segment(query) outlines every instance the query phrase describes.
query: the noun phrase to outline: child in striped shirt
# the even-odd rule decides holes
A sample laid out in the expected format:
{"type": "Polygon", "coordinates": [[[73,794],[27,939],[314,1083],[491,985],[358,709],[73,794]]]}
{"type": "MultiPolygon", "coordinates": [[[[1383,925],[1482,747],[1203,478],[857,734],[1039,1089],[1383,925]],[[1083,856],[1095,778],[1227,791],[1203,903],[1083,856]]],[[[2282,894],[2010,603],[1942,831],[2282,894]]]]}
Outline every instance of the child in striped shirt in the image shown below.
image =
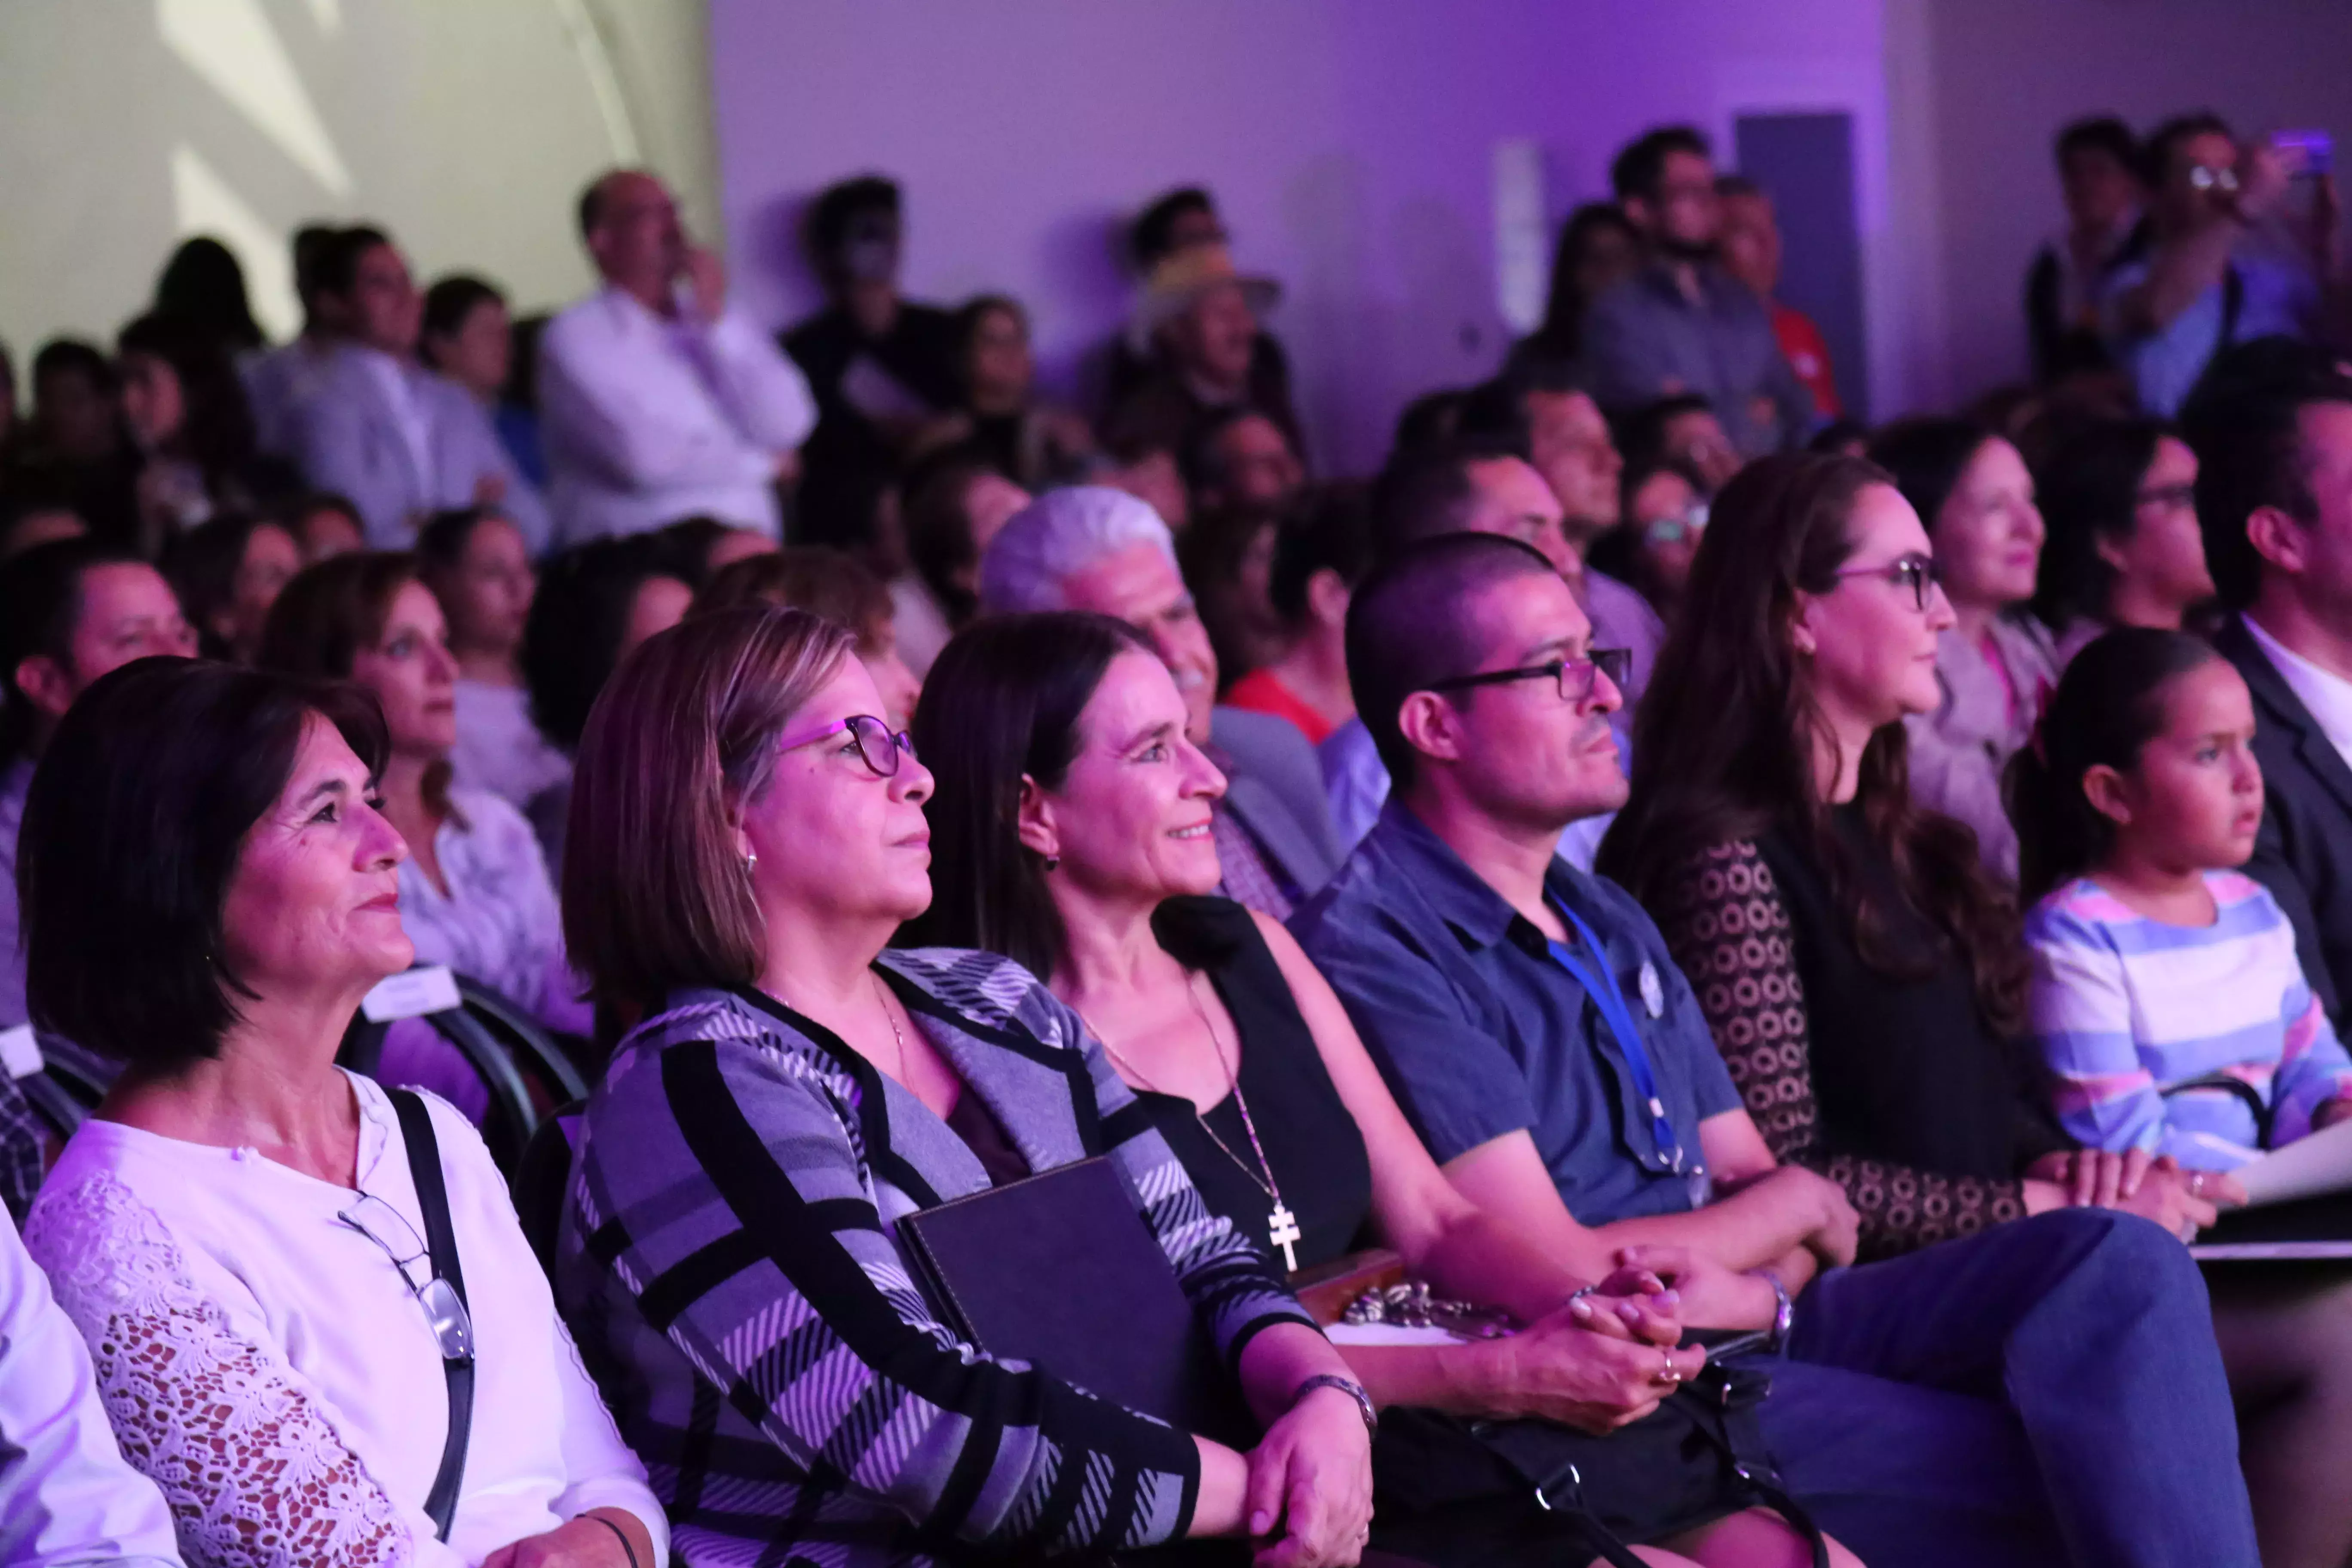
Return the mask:
{"type": "Polygon", "coordinates": [[[2066,1130],[2087,1147],[2168,1155],[2190,1170],[2226,1171],[2352,1112],[2352,1064],[2300,969],[2293,929],[2267,889],[2235,869],[2252,855],[2263,808],[2263,777],[2250,749],[2254,724],[2248,690],[2237,672],[2200,640],[2170,632],[2125,628],[2092,642],[2066,670],[2035,741],[2012,765],[2010,805],[2021,837],[2022,891],[2034,902],[2025,928],[2031,960],[2030,1023],[2053,1075],[2057,1110],[2066,1130]]]}

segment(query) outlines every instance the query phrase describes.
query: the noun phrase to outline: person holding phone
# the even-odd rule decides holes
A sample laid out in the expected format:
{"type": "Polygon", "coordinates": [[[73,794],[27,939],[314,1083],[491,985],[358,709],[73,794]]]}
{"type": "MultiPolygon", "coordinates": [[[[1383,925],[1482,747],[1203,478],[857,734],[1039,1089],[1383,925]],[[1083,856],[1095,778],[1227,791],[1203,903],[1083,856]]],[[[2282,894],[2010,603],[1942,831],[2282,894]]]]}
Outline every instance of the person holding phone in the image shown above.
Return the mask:
{"type": "Polygon", "coordinates": [[[2179,117],[2158,128],[2143,151],[2153,244],[2147,255],[2109,273],[2100,323],[2118,363],[2132,374],[2144,410],[2172,416],[2213,356],[2231,344],[2270,335],[2306,336],[2320,304],[2320,287],[2338,271],[2334,231],[2338,209],[2331,175],[2315,172],[2308,232],[2284,244],[2252,245],[2248,240],[2280,215],[2292,179],[2305,171],[2311,148],[2238,142],[2226,122],[2207,112],[2179,117]]]}
{"type": "Polygon", "coordinates": [[[689,242],[670,191],[649,172],[615,169],[592,183],[579,201],[580,232],[604,287],[549,321],[539,346],[541,412],[557,544],[658,529],[686,515],[705,514],[775,537],[782,533],[777,484],[797,475],[797,449],[815,424],[815,405],[803,374],[750,320],[729,307],[725,265],[715,252],[689,242]]]}

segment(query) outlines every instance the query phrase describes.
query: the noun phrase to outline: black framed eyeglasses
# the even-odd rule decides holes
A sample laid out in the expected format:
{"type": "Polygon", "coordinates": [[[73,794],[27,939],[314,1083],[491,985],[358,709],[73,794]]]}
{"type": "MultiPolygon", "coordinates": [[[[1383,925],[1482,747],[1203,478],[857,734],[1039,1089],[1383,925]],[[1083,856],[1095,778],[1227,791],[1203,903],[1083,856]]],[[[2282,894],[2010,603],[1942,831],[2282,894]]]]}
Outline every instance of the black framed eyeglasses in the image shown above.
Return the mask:
{"type": "Polygon", "coordinates": [[[870,715],[855,715],[812,731],[782,739],[778,743],[780,752],[789,751],[847,731],[866,766],[878,777],[895,777],[902,756],[912,757],[915,753],[910,738],[903,731],[893,731],[885,720],[870,715]]]}
{"type": "Polygon", "coordinates": [[[1612,686],[1622,691],[1630,678],[1631,650],[1623,648],[1595,648],[1587,658],[1556,660],[1534,666],[1455,677],[1430,683],[1424,689],[1443,691],[1547,678],[1554,680],[1562,701],[1579,705],[1591,700],[1598,688],[1598,679],[1605,675],[1612,686]]]}
{"type": "Polygon", "coordinates": [[[339,1212],[338,1218],[376,1244],[390,1259],[418,1302],[445,1361],[471,1360],[473,1348],[469,1313],[448,1280],[433,1273],[428,1247],[403,1215],[386,1201],[363,1193],[352,1207],[339,1212]]]}
{"type": "Polygon", "coordinates": [[[1934,586],[1939,580],[1934,562],[1925,554],[1910,553],[1885,565],[1844,569],[1833,574],[1839,579],[1868,578],[1890,583],[1910,590],[1916,609],[1924,613],[1928,608],[1934,586]]]}

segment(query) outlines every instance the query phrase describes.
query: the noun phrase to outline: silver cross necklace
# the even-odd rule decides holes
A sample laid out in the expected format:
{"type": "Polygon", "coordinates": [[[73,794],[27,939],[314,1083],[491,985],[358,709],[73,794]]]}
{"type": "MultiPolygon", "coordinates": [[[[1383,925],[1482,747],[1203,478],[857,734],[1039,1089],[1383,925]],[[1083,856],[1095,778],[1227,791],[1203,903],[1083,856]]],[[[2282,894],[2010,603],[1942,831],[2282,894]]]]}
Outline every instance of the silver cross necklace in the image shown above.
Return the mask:
{"type": "Polygon", "coordinates": [[[1228,1082],[1228,1092],[1234,1100],[1257,1163],[1255,1170],[1222,1138],[1197,1106],[1186,1097],[1168,1094],[1145,1075],[1099,1030],[1087,1023],[1115,1063],[1145,1089],[1185,1101],[1210,1139],[1249,1179],[1267,1194],[1272,1204],[1267,1227],[1270,1243],[1282,1253],[1286,1272],[1297,1269],[1295,1247],[1304,1237],[1297,1217],[1283,1201],[1239,1082],[1237,1055],[1229,1058],[1223,1040],[1196,990],[1198,976],[1188,972],[1185,984],[1187,997],[1207,1034],[1228,1082]]]}

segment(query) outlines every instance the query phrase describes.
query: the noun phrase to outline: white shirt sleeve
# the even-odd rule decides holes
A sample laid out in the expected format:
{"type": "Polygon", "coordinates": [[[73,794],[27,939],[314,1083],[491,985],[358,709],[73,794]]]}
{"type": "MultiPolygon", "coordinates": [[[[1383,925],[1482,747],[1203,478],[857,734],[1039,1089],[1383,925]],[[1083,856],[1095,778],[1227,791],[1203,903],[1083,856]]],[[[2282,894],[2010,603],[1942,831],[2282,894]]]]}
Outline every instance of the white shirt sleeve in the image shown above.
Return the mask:
{"type": "Polygon", "coordinates": [[[49,1271],[59,1303],[92,1348],[99,1390],[127,1458],[163,1491],[192,1568],[289,1568],[406,1563],[421,1568],[464,1568],[464,1558],[436,1540],[413,1538],[392,1501],[270,1349],[237,1334],[222,1305],[198,1290],[166,1226],[119,1179],[94,1173],[66,1190],[45,1193],[28,1225],[26,1243],[49,1271]]]}
{"type": "Polygon", "coordinates": [[[802,371],[772,338],[738,311],[729,310],[701,332],[730,413],[745,437],[777,454],[797,448],[813,430],[817,416],[814,396],[802,371]]]}
{"type": "Polygon", "coordinates": [[[11,1223],[0,1214],[0,1561],[15,1568],[66,1568],[69,1565],[121,1564],[130,1568],[158,1568],[180,1563],[171,1515],[155,1486],[125,1463],[114,1438],[79,1332],[57,1303],[11,1223]]]}

